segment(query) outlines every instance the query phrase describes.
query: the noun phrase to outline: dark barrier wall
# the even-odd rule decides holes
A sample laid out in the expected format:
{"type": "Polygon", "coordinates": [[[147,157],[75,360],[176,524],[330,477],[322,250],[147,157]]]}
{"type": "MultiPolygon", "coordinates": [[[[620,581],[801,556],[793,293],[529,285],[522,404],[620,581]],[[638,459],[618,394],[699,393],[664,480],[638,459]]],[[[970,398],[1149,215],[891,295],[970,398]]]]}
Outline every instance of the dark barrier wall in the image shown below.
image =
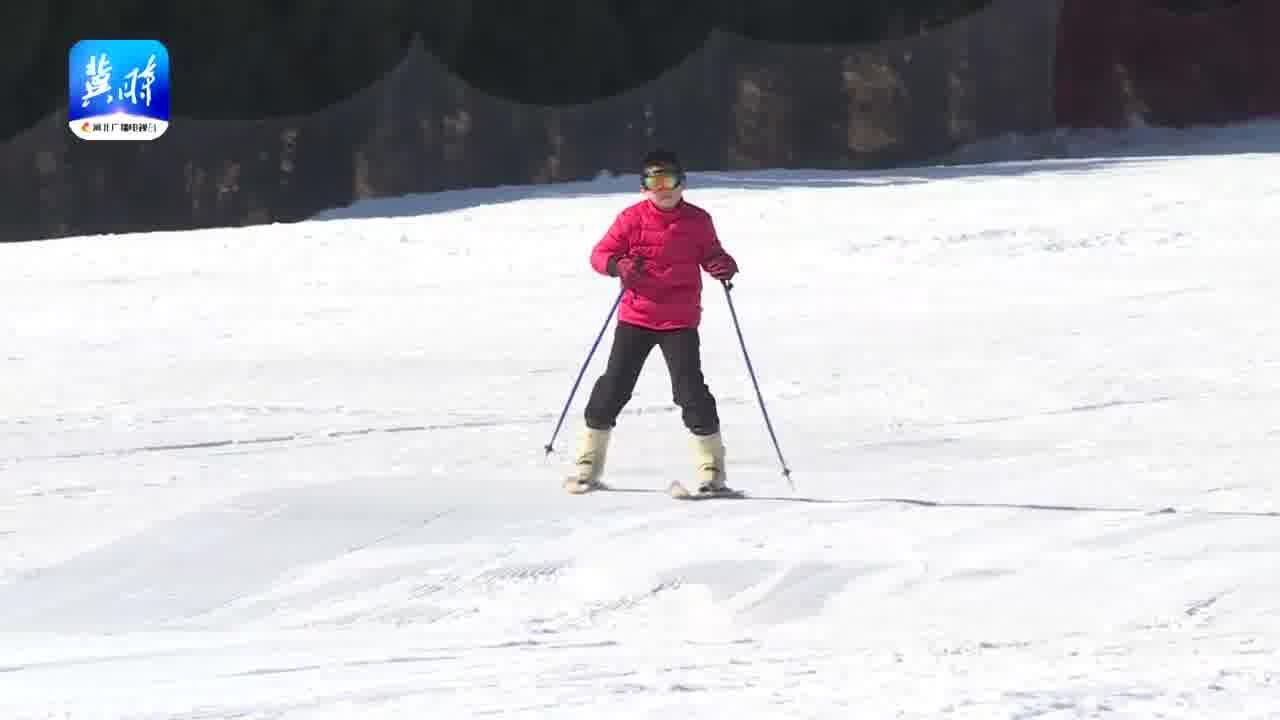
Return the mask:
{"type": "Polygon", "coordinates": [[[152,143],[84,143],[69,133],[62,113],[55,113],[0,147],[0,242],[77,235],[296,221],[365,198],[458,188],[585,179],[604,171],[633,172],[637,156],[655,142],[679,149],[694,169],[742,169],[762,167],[867,168],[927,160],[965,143],[1009,132],[1033,133],[1056,127],[1112,127],[1224,123],[1280,114],[1280,0],[1242,0],[1231,8],[1177,15],[1158,0],[998,0],[974,16],[933,31],[872,46],[783,45],[715,32],[702,50],[646,86],[607,100],[560,109],[504,101],[469,87],[418,46],[380,81],[336,105],[308,115],[251,122],[220,122],[175,118],[166,135],[152,143]]]}
{"type": "Polygon", "coordinates": [[[1138,124],[1169,126],[1231,123],[1280,113],[1280,0],[1243,0],[1233,6],[1197,13],[1174,13],[1152,0],[1063,0],[1058,37],[1055,108],[1059,126],[1123,128],[1138,124]]]}
{"type": "Polygon", "coordinates": [[[922,159],[978,138],[1011,131],[1039,131],[1053,126],[1053,50],[1058,0],[999,0],[968,19],[916,36],[867,47],[770,44],[716,31],[702,50],[650,84],[608,100],[563,108],[529,106],[498,99],[467,86],[422,49],[413,50],[385,78],[338,105],[306,116],[251,122],[214,122],[174,118],[165,136],[148,143],[84,143],[70,134],[59,112],[0,148],[0,180],[4,185],[0,240],[20,240],[70,235],[224,226],[304,219],[319,211],[365,198],[445,189],[591,178],[603,170],[634,172],[637,159],[653,142],[679,149],[692,169],[737,169],[767,166],[844,168],[881,166],[922,159]]]}

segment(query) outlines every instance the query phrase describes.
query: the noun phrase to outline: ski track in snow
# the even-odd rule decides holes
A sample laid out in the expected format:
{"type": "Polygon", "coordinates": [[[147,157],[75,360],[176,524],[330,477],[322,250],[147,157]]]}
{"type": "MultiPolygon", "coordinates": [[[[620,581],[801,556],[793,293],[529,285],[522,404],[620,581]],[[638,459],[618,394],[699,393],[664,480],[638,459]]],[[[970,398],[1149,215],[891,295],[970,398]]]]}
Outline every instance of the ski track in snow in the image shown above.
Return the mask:
{"type": "Polygon", "coordinates": [[[0,246],[6,344],[0,447],[0,716],[7,718],[251,719],[477,717],[1280,718],[1280,481],[1280,291],[1275,281],[1280,155],[1240,155],[1001,165],[941,172],[705,174],[689,198],[710,209],[743,270],[732,296],[797,492],[781,477],[720,287],[706,284],[703,363],[722,410],[732,481],[755,498],[676,504],[661,490],[689,472],[688,447],[659,357],[652,357],[610,450],[610,481],[624,491],[569,497],[558,488],[586,395],[607,351],[607,335],[548,458],[542,453],[577,370],[617,290],[586,267],[586,252],[631,194],[606,183],[596,192],[510,199],[406,216],[0,246]]]}

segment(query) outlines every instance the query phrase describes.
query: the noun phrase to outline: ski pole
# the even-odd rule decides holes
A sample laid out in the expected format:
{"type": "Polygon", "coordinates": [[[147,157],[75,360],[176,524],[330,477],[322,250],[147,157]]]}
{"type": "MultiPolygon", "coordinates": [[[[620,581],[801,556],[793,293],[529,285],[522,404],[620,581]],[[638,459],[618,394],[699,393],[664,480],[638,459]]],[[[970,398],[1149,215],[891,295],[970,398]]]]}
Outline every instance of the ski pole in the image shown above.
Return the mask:
{"type": "Polygon", "coordinates": [[[791,478],[791,471],[788,467],[783,457],[758,384],[753,366],[748,353],[730,291],[733,287],[730,281],[726,280],[723,283],[726,298],[733,320],[735,328],[745,360],[766,425],[782,468],[782,473],[794,493],[795,485],[791,478]]]}
{"type": "Polygon", "coordinates": [[[607,317],[581,367],[567,399],[551,438],[544,448],[547,457],[553,452],[553,443],[560,430],[583,376],[595,353],[625,292],[625,288],[620,291],[611,308],[607,317]]]}

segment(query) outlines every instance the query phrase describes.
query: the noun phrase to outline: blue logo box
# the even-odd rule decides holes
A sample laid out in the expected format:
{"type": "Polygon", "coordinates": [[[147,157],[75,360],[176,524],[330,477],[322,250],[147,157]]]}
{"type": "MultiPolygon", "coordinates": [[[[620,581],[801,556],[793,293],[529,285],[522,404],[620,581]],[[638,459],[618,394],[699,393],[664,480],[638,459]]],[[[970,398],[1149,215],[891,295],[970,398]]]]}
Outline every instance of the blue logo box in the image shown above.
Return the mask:
{"type": "Polygon", "coordinates": [[[76,43],[69,51],[69,76],[68,121],[72,133],[84,140],[121,140],[144,141],[157,139],[168,129],[170,114],[170,70],[168,49],[158,40],[127,39],[121,40],[96,40],[86,39],[76,43]]]}

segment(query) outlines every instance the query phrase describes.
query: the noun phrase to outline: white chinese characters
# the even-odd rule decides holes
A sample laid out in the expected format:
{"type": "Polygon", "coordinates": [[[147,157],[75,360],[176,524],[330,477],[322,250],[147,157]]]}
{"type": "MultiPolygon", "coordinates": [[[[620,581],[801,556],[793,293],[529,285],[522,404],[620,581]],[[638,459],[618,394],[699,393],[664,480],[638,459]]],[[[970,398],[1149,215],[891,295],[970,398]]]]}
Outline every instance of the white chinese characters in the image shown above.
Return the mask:
{"type": "Polygon", "coordinates": [[[129,99],[131,103],[137,104],[137,86],[139,78],[143,79],[142,95],[147,106],[151,105],[151,86],[155,81],[156,60],[154,54],[149,57],[146,66],[140,71],[136,66],[124,76],[129,80],[129,89],[126,93],[122,88],[120,92],[120,99],[129,99]]]}
{"type": "Polygon", "coordinates": [[[124,75],[128,86],[116,89],[115,98],[112,94],[111,74],[113,69],[109,57],[105,52],[91,57],[85,67],[85,91],[82,97],[82,107],[88,107],[91,100],[99,96],[105,96],[107,103],[111,103],[114,99],[127,100],[136,105],[140,96],[147,107],[151,105],[151,87],[156,80],[156,56],[152,54],[143,68],[135,67],[124,75]]]}
{"type": "Polygon", "coordinates": [[[101,53],[96,57],[90,57],[85,69],[86,74],[85,93],[82,98],[82,107],[87,107],[93,98],[104,94],[108,103],[112,101],[111,92],[112,88],[110,79],[112,68],[108,57],[105,53],[101,53]]]}

